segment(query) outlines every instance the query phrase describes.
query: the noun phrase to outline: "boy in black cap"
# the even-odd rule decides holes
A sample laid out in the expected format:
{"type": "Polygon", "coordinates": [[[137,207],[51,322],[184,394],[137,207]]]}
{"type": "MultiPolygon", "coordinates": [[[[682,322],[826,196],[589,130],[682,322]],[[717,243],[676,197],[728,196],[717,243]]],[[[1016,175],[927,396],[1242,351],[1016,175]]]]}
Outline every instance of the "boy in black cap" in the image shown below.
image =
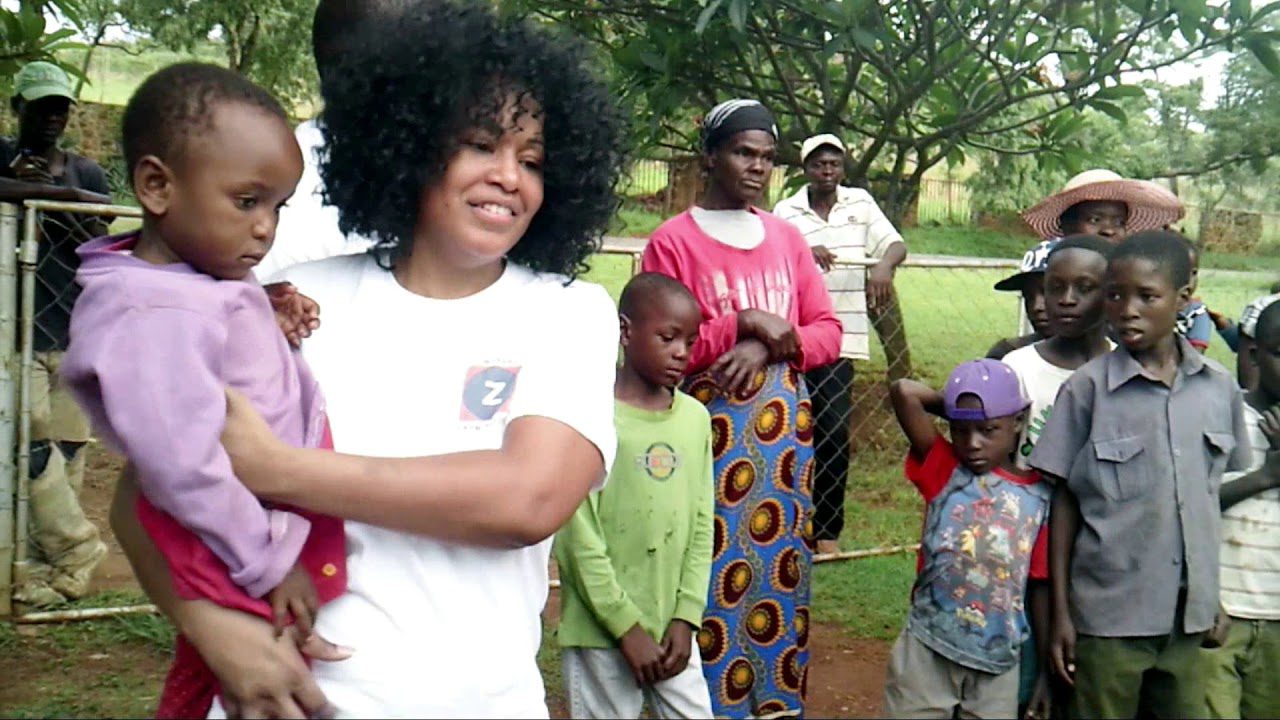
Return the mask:
{"type": "Polygon", "coordinates": [[[1045,300],[1044,280],[1048,262],[1048,255],[1058,240],[1049,240],[1040,243],[1024,254],[1019,272],[996,283],[994,289],[1001,291],[1019,292],[1022,297],[1025,315],[1031,326],[1032,332],[1021,336],[1001,339],[987,351],[986,358],[999,360],[1012,351],[1032,344],[1048,337],[1048,318],[1045,300]]]}

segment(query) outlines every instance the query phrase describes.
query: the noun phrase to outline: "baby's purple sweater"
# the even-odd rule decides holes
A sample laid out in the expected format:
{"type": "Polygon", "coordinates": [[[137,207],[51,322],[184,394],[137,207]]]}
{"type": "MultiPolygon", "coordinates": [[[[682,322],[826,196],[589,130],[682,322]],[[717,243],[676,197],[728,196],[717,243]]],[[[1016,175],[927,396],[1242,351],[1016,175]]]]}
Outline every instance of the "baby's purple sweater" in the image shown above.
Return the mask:
{"type": "Polygon", "coordinates": [[[70,345],[60,370],[62,379],[88,414],[99,437],[134,463],[142,492],[150,502],[196,534],[229,569],[231,580],[257,598],[277,586],[296,561],[308,534],[310,522],[291,512],[265,508],[237,479],[219,439],[226,416],[224,388],[232,387],[246,396],[282,441],[297,447],[316,447],[324,429],[323,401],[310,370],[283,337],[264,291],[251,275],[243,281],[218,280],[182,263],[155,266],[130,254],[137,234],[96,239],[79,248],[81,263],[76,279],[83,289],[72,311],[70,345]]]}

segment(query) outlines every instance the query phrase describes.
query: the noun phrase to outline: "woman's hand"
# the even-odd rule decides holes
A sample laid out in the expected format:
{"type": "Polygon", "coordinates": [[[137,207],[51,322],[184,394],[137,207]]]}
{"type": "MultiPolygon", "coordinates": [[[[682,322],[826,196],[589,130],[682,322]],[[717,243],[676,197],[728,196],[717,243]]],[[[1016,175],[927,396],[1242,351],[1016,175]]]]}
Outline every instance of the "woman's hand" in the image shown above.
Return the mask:
{"type": "Polygon", "coordinates": [[[318,328],[320,324],[319,316],[320,310],[319,305],[313,299],[298,292],[295,286],[288,282],[279,282],[263,286],[266,292],[282,332],[293,347],[300,347],[302,340],[310,336],[311,332],[318,328]]]}
{"type": "Polygon", "coordinates": [[[751,338],[741,341],[711,365],[710,370],[717,379],[726,394],[739,394],[749,387],[757,373],[762,370],[770,358],[769,349],[759,340],[751,338]]]}
{"type": "Polygon", "coordinates": [[[739,331],[739,338],[755,338],[767,347],[770,361],[777,362],[789,360],[797,356],[800,350],[799,339],[794,326],[782,317],[768,312],[754,309],[748,309],[738,313],[739,331]]]}
{"type": "Polygon", "coordinates": [[[227,404],[227,414],[221,441],[232,462],[233,469],[238,479],[256,496],[271,498],[278,491],[281,474],[280,468],[284,457],[290,452],[291,448],[279,440],[248,399],[234,389],[227,388],[226,392],[227,404]]]}
{"type": "MultiPolygon", "coordinates": [[[[229,718],[256,717],[289,718],[331,717],[334,712],[305,664],[294,627],[290,627],[278,638],[270,623],[258,617],[219,606],[207,601],[183,602],[177,614],[182,631],[192,643],[218,679],[223,693],[222,701],[229,718]]],[[[352,652],[323,642],[313,635],[307,642],[307,654],[319,660],[336,661],[346,659],[352,652]]]]}

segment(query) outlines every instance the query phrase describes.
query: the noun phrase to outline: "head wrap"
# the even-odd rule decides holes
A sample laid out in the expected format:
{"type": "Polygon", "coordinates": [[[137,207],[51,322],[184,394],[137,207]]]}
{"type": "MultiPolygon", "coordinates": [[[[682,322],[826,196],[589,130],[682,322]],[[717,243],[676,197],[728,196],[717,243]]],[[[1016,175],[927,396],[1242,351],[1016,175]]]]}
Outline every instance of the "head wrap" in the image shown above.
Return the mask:
{"type": "Polygon", "coordinates": [[[735,99],[721,103],[710,110],[703,121],[703,139],[704,149],[708,152],[712,151],[721,143],[736,133],[749,130],[760,130],[770,133],[776,142],[779,135],[773,115],[759,101],[747,99],[735,99]]]}

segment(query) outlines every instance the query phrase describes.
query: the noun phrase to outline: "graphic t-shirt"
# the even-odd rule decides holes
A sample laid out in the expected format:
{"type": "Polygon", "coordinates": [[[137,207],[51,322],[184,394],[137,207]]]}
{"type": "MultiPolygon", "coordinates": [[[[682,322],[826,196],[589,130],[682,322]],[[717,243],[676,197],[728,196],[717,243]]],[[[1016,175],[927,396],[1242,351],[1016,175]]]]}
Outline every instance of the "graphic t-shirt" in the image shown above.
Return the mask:
{"type": "MultiPolygon", "coordinates": [[[[618,329],[615,307],[602,287],[509,265],[499,280],[475,295],[455,300],[430,299],[408,292],[368,254],[337,257],[293,267],[285,277],[324,308],[323,325],[304,344],[303,352],[325,392],[337,451],[383,457],[410,457],[499,448],[510,421],[523,416],[542,416],[564,423],[592,441],[610,467],[616,447],[613,390],[618,329]]],[[[346,522],[350,590],[320,612],[317,629],[327,639],[356,649],[353,657],[338,663],[315,662],[313,672],[326,696],[344,717],[546,717],[545,692],[535,657],[541,641],[540,613],[547,599],[551,538],[527,548],[499,549],[454,544],[356,522],[346,522]]]]}
{"type": "Polygon", "coordinates": [[[921,492],[927,504],[917,579],[913,587],[907,629],[917,639],[947,659],[974,670],[999,674],[1015,667],[1028,630],[1024,612],[1024,599],[1028,578],[1043,579],[1048,577],[1046,520],[1048,516],[1051,488],[1034,473],[1024,479],[999,469],[977,476],[959,463],[951,444],[940,436],[922,462],[908,454],[905,473],[921,492]]]}
{"type": "Polygon", "coordinates": [[[1192,298],[1186,307],[1177,313],[1176,328],[1177,332],[1187,339],[1194,348],[1204,351],[1209,345],[1213,332],[1213,323],[1203,302],[1197,298],[1192,298]]]}
{"type": "Polygon", "coordinates": [[[699,628],[706,605],[711,572],[714,495],[710,417],[704,405],[678,390],[669,410],[650,411],[617,401],[615,414],[619,450],[606,487],[590,494],[556,538],[555,554],[561,570],[561,617],[557,636],[562,647],[614,648],[619,638],[637,623],[659,643],[672,619],[682,619],[699,628]]]}

